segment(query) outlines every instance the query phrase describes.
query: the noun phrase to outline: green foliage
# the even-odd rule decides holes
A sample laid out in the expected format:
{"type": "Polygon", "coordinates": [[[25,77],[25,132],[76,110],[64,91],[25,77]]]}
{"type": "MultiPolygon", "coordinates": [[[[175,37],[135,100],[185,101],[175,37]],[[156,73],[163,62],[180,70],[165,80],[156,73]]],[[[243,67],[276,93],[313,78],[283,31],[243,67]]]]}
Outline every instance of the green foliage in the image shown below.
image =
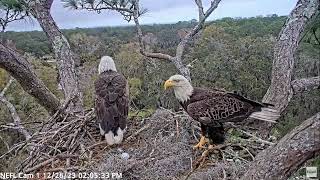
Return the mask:
{"type": "Polygon", "coordinates": [[[11,9],[11,10],[16,12],[23,11],[24,9],[24,7],[22,3],[18,0],[1,0],[0,3],[0,9],[11,9]]]}
{"type": "Polygon", "coordinates": [[[130,78],[128,81],[130,89],[129,90],[130,94],[130,98],[133,102],[134,101],[141,95],[141,91],[142,81],[140,79],[136,78],[130,78]]]}
{"type": "Polygon", "coordinates": [[[195,70],[191,77],[196,80],[196,85],[208,87],[209,86],[223,88],[230,91],[236,90],[253,99],[261,99],[266,91],[270,81],[272,58],[272,48],[274,44],[274,40],[271,36],[259,37],[254,38],[250,36],[240,37],[234,36],[236,35],[226,33],[224,29],[216,25],[211,25],[204,31],[202,36],[196,44],[191,56],[193,59],[197,59],[194,64],[194,68],[195,70]]]}
{"type": "Polygon", "coordinates": [[[145,118],[150,117],[155,111],[155,110],[150,108],[148,109],[144,109],[140,110],[130,111],[128,117],[129,119],[133,119],[133,118],[141,120],[145,118]]]}

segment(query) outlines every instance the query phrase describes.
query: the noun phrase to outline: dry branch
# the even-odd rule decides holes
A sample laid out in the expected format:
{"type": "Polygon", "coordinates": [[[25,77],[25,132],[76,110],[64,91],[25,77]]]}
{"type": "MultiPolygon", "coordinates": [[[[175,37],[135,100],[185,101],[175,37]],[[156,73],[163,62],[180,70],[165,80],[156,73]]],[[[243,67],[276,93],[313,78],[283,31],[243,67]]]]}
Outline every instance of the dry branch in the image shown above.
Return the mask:
{"type": "Polygon", "coordinates": [[[8,83],[7,83],[5,87],[0,94],[0,101],[6,105],[8,109],[11,114],[11,116],[13,120],[13,128],[15,129],[24,136],[26,140],[29,140],[31,137],[30,133],[27,131],[23,125],[21,125],[21,120],[13,104],[9,101],[7,99],[5,96],[5,93],[8,89],[14,80],[11,76],[10,79],[8,83]]]}
{"type": "Polygon", "coordinates": [[[262,179],[267,180],[274,180],[272,179],[284,180],[288,178],[297,170],[308,160],[317,156],[320,152],[320,112],[304,122],[281,139],[276,145],[269,148],[260,153],[252,163],[249,170],[245,174],[241,179],[244,180],[258,180],[262,179]]]}
{"type": "MultiPolygon", "coordinates": [[[[264,97],[263,98],[263,102],[266,103],[273,104],[277,110],[281,113],[285,110],[289,103],[294,93],[293,87],[297,89],[297,85],[292,86],[292,80],[294,64],[295,57],[294,56],[297,49],[300,41],[303,36],[303,32],[309,21],[317,14],[319,6],[319,0],[299,0],[294,8],[289,15],[286,22],[283,27],[279,34],[278,39],[275,45],[274,50],[274,57],[272,69],[272,76],[271,83],[264,97]]],[[[256,126],[260,128],[259,131],[259,135],[262,137],[267,137],[272,129],[273,125],[262,122],[257,122],[256,126]]]]}
{"type": "Polygon", "coordinates": [[[314,89],[320,89],[320,76],[316,76],[318,77],[304,78],[295,80],[291,82],[292,87],[293,91],[294,95],[295,94],[307,91],[314,89]]]}

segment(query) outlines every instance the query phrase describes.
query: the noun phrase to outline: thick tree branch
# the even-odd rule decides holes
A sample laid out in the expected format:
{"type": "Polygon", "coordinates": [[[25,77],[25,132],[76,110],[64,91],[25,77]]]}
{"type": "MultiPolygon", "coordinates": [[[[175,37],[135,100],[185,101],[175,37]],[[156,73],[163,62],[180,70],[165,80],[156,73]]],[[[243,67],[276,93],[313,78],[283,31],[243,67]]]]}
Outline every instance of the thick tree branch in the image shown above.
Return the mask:
{"type": "Polygon", "coordinates": [[[303,32],[309,20],[317,13],[319,5],[319,0],[299,0],[297,3],[295,8],[293,9],[279,35],[278,40],[275,46],[274,51],[274,57],[272,73],[272,77],[271,84],[268,90],[263,99],[264,102],[272,104],[281,112],[286,108],[292,97],[293,93],[291,86],[293,67],[294,69],[294,54],[297,48],[303,32]]]}
{"type": "Polygon", "coordinates": [[[61,84],[65,97],[65,99],[69,99],[76,96],[70,106],[69,110],[75,112],[82,111],[82,95],[79,89],[78,76],[77,78],[75,67],[75,56],[71,50],[70,46],[67,40],[58,27],[50,14],[50,10],[53,0],[39,0],[37,1],[32,1],[26,2],[30,9],[32,15],[36,18],[43,30],[46,34],[50,42],[55,54],[55,58],[57,59],[57,69],[58,67],[60,86],[61,84]]]}
{"type": "Polygon", "coordinates": [[[269,148],[260,153],[255,159],[250,166],[251,167],[244,175],[241,179],[244,180],[271,180],[275,179],[280,180],[286,180],[308,160],[314,158],[319,155],[320,151],[320,113],[317,114],[305,121],[281,139],[276,145],[269,148]]]}
{"type": "Polygon", "coordinates": [[[5,93],[8,89],[12,83],[14,79],[11,77],[9,81],[5,87],[0,94],[0,101],[6,105],[10,113],[13,120],[12,127],[13,125],[13,129],[15,129],[21,134],[25,137],[26,140],[29,140],[31,137],[30,133],[27,131],[23,125],[21,125],[21,120],[14,106],[11,102],[9,102],[5,96],[5,93]]]}
{"type": "Polygon", "coordinates": [[[59,100],[55,96],[44,84],[37,76],[28,61],[15,51],[0,44],[0,68],[4,69],[14,77],[21,85],[24,90],[35,98],[41,106],[42,105],[49,113],[54,114],[59,108],[59,100]]]}
{"type": "MultiPolygon", "coordinates": [[[[292,79],[294,64],[294,55],[298,47],[299,42],[303,36],[303,32],[305,28],[308,23],[317,13],[319,5],[319,0],[299,0],[294,8],[289,15],[286,22],[283,27],[279,34],[277,42],[274,49],[274,57],[272,69],[272,76],[271,83],[262,101],[265,103],[273,104],[277,110],[281,113],[285,110],[289,103],[294,93],[292,86],[292,79]]],[[[268,137],[270,133],[273,126],[272,124],[260,121],[256,121],[255,125],[258,129],[259,136],[264,138],[268,137]]]]}
{"type": "Polygon", "coordinates": [[[292,87],[294,95],[295,94],[300,93],[305,91],[309,91],[313,89],[320,89],[320,76],[316,76],[318,77],[304,78],[295,80],[291,82],[292,87]]]}

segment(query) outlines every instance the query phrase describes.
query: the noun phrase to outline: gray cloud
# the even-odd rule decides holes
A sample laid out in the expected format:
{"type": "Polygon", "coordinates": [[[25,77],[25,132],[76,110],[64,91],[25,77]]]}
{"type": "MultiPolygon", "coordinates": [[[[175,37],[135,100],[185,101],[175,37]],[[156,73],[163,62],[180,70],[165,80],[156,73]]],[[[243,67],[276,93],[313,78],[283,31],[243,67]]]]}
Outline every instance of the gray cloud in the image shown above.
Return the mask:
{"type": "MultiPolygon", "coordinates": [[[[252,16],[272,14],[274,13],[282,15],[288,14],[295,4],[297,0],[283,0],[279,1],[275,0],[223,0],[216,11],[211,15],[209,19],[213,19],[225,17],[248,17],[252,16]]],[[[61,0],[55,0],[52,9],[52,16],[56,21],[60,28],[90,27],[124,25],[129,25],[117,12],[103,12],[100,14],[93,12],[75,10],[71,10],[63,7],[61,0]]],[[[189,20],[197,17],[197,10],[193,0],[141,0],[142,7],[146,8],[150,11],[141,18],[141,22],[146,24],[159,23],[165,23],[176,22],[180,20],[189,20]]],[[[18,22],[12,23],[7,30],[33,30],[35,29],[40,30],[40,28],[36,21],[26,21],[22,22],[18,22]]],[[[209,7],[210,0],[203,0],[205,9],[209,7]]]]}

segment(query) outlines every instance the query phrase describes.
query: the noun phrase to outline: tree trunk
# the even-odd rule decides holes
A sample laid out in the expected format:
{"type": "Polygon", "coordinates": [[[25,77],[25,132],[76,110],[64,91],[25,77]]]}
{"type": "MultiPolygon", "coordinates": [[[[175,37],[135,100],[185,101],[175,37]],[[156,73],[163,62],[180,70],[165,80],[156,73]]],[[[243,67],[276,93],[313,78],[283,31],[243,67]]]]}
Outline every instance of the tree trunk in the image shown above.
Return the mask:
{"type": "MultiPolygon", "coordinates": [[[[279,110],[280,113],[282,113],[288,105],[293,95],[293,92],[291,84],[294,65],[294,55],[305,28],[310,19],[317,13],[319,5],[319,0],[299,0],[289,16],[279,35],[277,42],[274,49],[274,59],[273,64],[271,84],[268,90],[263,99],[263,102],[275,105],[275,108],[279,110]]],[[[268,136],[273,126],[264,122],[257,122],[256,127],[263,127],[259,131],[259,135],[264,138],[268,136]]]]}
{"type": "Polygon", "coordinates": [[[37,19],[43,30],[46,34],[49,40],[54,51],[57,62],[57,66],[59,74],[60,79],[59,80],[63,90],[66,100],[71,99],[69,98],[74,98],[72,102],[69,109],[74,112],[81,111],[82,109],[82,95],[79,89],[78,76],[77,78],[75,67],[75,57],[73,53],[67,40],[58,27],[50,14],[50,10],[53,0],[40,0],[36,1],[29,2],[29,7],[31,8],[31,12],[36,19],[37,19]]]}
{"type": "Polygon", "coordinates": [[[43,106],[48,112],[52,114],[56,112],[59,108],[60,103],[56,97],[44,84],[37,76],[28,61],[19,54],[11,49],[4,46],[0,43],[0,68],[4,69],[14,77],[21,85],[24,90],[35,98],[39,104],[43,106]]]}
{"type": "Polygon", "coordinates": [[[303,122],[303,123],[281,139],[277,144],[265,150],[258,155],[255,159],[250,166],[251,167],[244,175],[240,180],[275,180],[273,179],[282,180],[286,180],[308,160],[317,156],[320,152],[320,113],[317,113],[316,115],[303,122]]]}

